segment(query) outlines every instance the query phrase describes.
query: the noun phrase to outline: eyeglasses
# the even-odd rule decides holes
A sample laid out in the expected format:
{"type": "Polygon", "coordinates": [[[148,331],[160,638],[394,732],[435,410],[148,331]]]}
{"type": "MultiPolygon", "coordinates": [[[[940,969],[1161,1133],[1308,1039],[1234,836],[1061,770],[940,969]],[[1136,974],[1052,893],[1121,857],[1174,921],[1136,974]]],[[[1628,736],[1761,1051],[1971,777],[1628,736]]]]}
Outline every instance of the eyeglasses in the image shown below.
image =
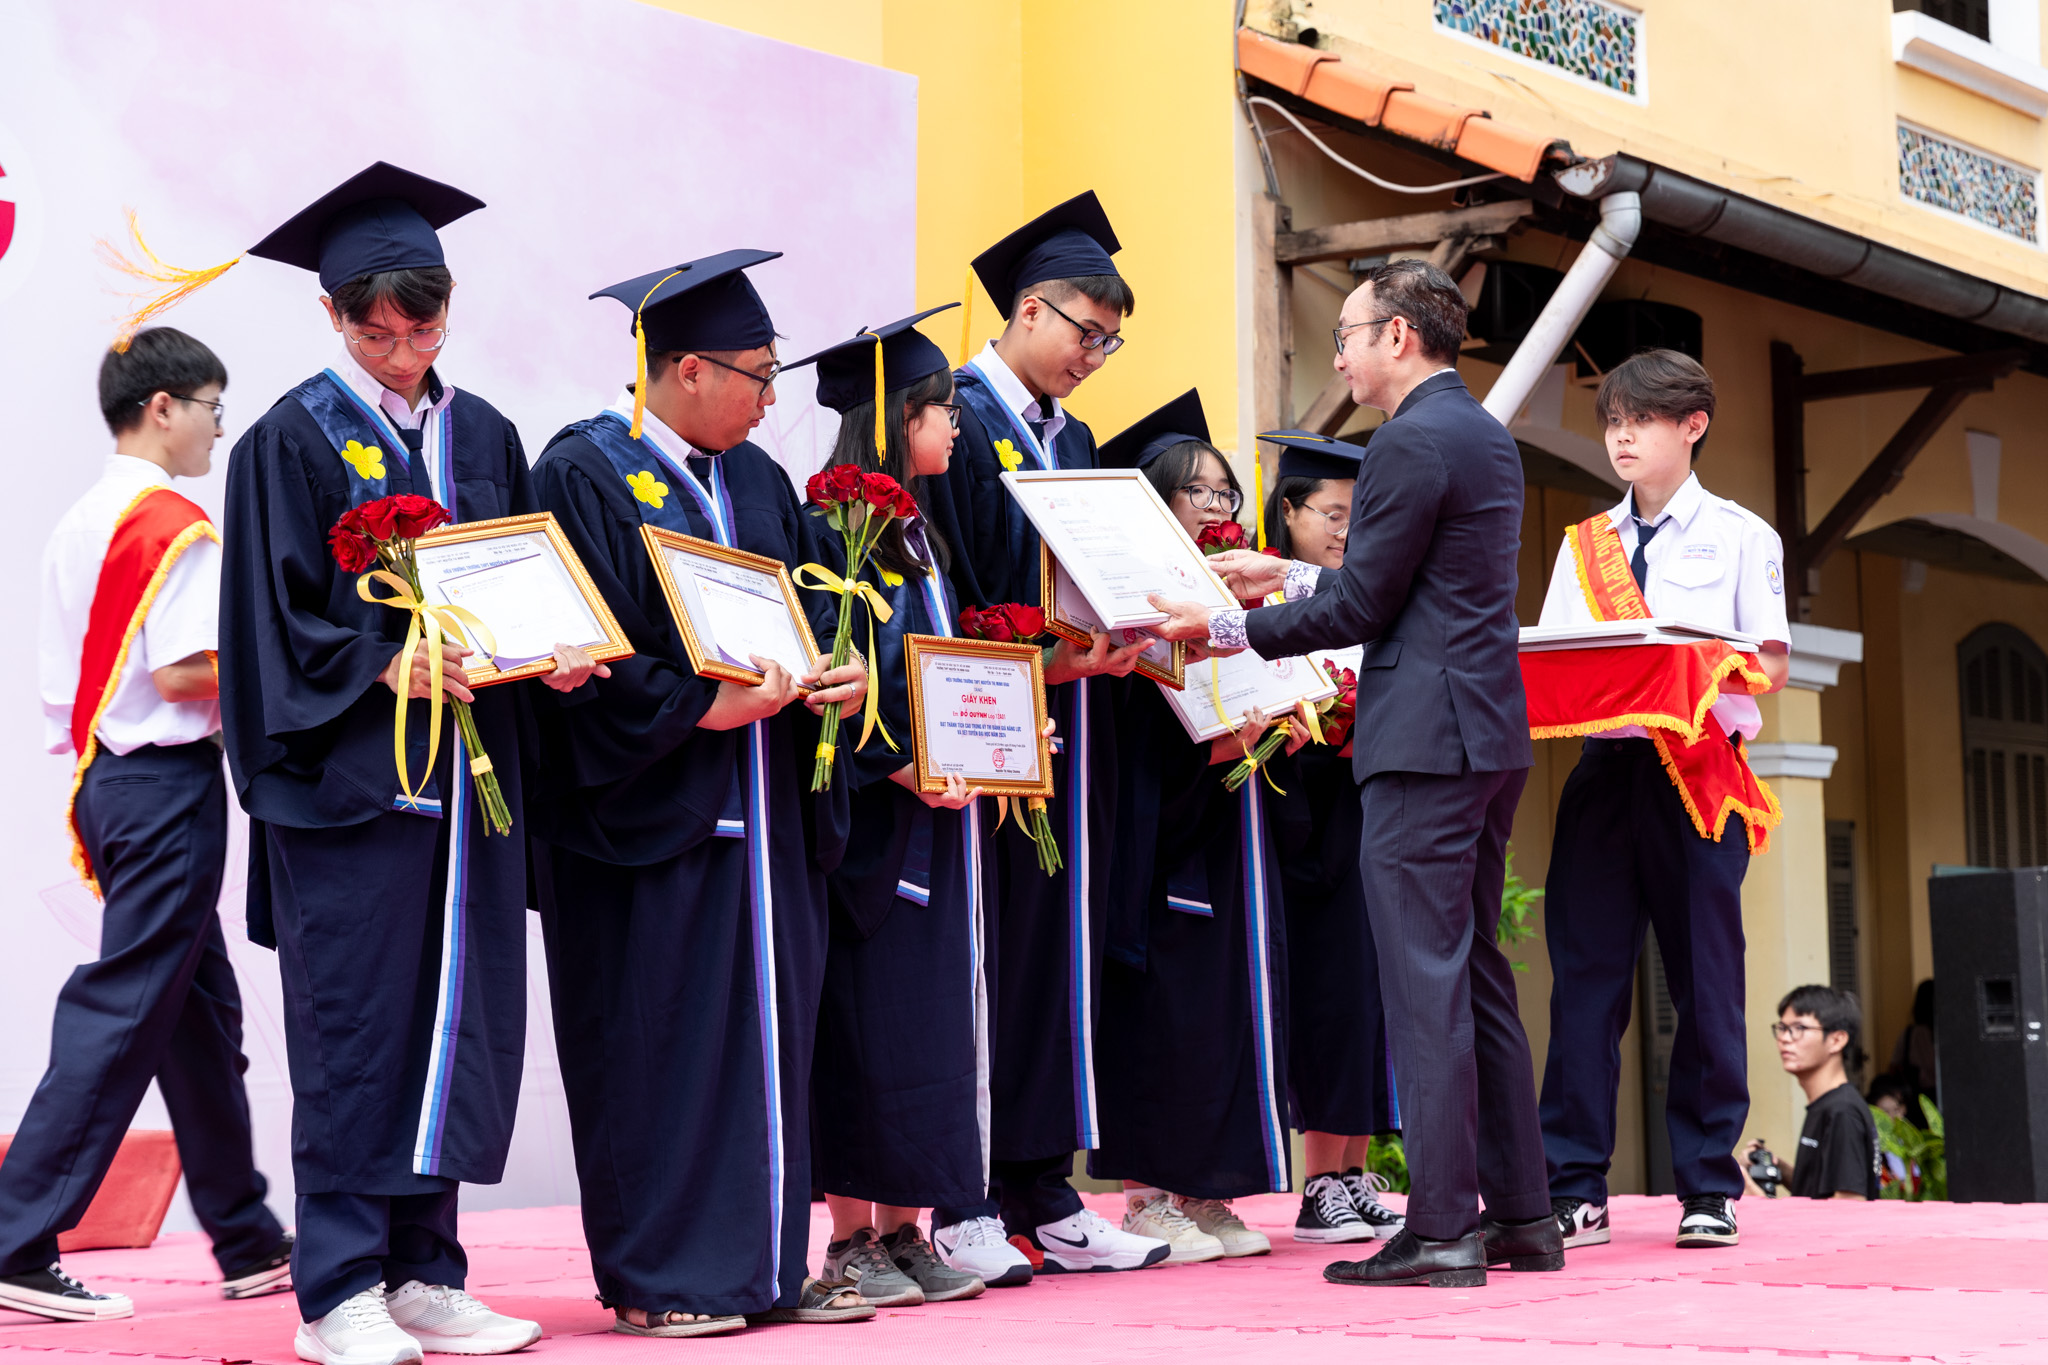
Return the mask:
{"type": "Polygon", "coordinates": [[[1227,513],[1235,513],[1243,504],[1243,495],[1232,488],[1212,488],[1198,482],[1179,486],[1178,491],[1187,495],[1190,505],[1198,510],[1205,510],[1220,503],[1227,513]]]}
{"type": "Polygon", "coordinates": [[[759,396],[765,396],[767,391],[775,382],[783,368],[779,363],[772,362],[768,373],[764,375],[699,353],[691,352],[701,360],[757,382],[760,390],[759,396]]]}
{"type": "Polygon", "coordinates": [[[1806,1031],[1820,1032],[1824,1031],[1820,1025],[1802,1022],[1784,1023],[1780,1022],[1769,1025],[1769,1029],[1773,1037],[1781,1041],[1797,1041],[1806,1031]]]}
{"type": "MultiPolygon", "coordinates": [[[[187,395],[166,392],[167,396],[185,402],[197,404],[211,408],[216,427],[224,427],[224,404],[220,401],[200,399],[187,395]]],[[[146,404],[147,400],[138,400],[139,405],[146,404]]]]}
{"type": "Polygon", "coordinates": [[[927,407],[945,411],[951,430],[959,431],[962,410],[961,405],[950,403],[930,403],[927,407]]]}
{"type": "Polygon", "coordinates": [[[1076,327],[1081,333],[1080,344],[1084,350],[1101,350],[1105,357],[1119,351],[1125,340],[1120,336],[1091,328],[1068,315],[1041,296],[1032,296],[1053,312],[1076,327]]]}
{"type": "Polygon", "coordinates": [[[348,336],[364,356],[380,358],[391,355],[402,340],[417,354],[429,354],[442,348],[448,336],[448,328],[427,328],[417,330],[403,337],[376,333],[348,336]]]}
{"type": "Polygon", "coordinates": [[[1360,327],[1378,326],[1394,320],[1400,315],[1391,315],[1384,317],[1340,326],[1331,330],[1338,354],[1343,354],[1345,350],[1345,333],[1360,327]]]}
{"type": "Polygon", "coordinates": [[[1349,509],[1337,511],[1325,511],[1303,503],[1298,505],[1300,510],[1324,518],[1328,524],[1326,530],[1333,537],[1343,539],[1348,537],[1349,521],[1349,509]]]}

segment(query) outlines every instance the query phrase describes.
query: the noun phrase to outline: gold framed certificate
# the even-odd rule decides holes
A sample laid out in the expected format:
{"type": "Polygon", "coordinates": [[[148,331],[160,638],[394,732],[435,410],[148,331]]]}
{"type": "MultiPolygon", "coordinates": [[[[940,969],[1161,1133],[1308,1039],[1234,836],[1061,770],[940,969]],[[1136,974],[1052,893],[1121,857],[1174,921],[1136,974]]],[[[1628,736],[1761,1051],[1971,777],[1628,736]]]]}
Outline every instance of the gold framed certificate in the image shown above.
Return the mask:
{"type": "Polygon", "coordinates": [[[1243,724],[1250,709],[1256,705],[1275,722],[1292,712],[1299,702],[1315,703],[1336,695],[1338,689],[1314,658],[1302,656],[1269,661],[1247,648],[1235,654],[1193,663],[1186,670],[1186,686],[1180,691],[1160,689],[1193,742],[1204,742],[1228,733],[1243,724]]]}
{"type": "Polygon", "coordinates": [[[922,635],[904,636],[914,755],[920,792],[944,791],[948,776],[955,775],[993,795],[1032,797],[1053,796],[1049,740],[1043,736],[1047,718],[1042,650],[1039,646],[922,635]]]}
{"type": "MultiPolygon", "coordinates": [[[[1095,633],[1108,633],[1043,540],[1041,538],[1041,602],[1048,631],[1082,649],[1090,648],[1095,633]]],[[[1145,630],[1133,628],[1113,633],[1113,642],[1124,646],[1145,638],[1149,642],[1136,667],[1138,673],[1176,691],[1182,688],[1186,654],[1185,643],[1165,641],[1145,630]]]]}
{"type": "MultiPolygon", "coordinates": [[[[552,672],[552,653],[558,643],[581,647],[600,663],[630,657],[634,649],[551,512],[440,526],[417,539],[415,555],[427,605],[459,607],[473,614],[491,632],[496,649],[489,662],[464,665],[472,689],[552,672]]],[[[483,653],[481,643],[464,632],[464,642],[483,653]]]]}
{"type": "Polygon", "coordinates": [[[822,657],[786,566],[779,561],[643,523],[642,535],[693,668],[699,675],[756,687],[765,677],[749,660],[753,656],[772,659],[799,679],[822,657]]]}

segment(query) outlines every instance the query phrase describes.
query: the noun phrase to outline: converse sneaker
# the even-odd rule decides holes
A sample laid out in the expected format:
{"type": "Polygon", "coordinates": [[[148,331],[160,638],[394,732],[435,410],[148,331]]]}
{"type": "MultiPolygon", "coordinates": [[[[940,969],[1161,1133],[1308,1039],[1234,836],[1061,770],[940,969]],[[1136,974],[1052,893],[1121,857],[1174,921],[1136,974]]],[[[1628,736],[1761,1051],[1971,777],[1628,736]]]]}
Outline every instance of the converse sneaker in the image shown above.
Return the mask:
{"type": "Polygon", "coordinates": [[[1191,1264],[1220,1259],[1226,1253],[1221,1240],[1202,1231],[1178,1206],[1173,1195],[1155,1188],[1126,1189],[1127,1211],[1122,1225],[1125,1232],[1166,1242],[1170,1249],[1166,1264],[1191,1264]]]}
{"type": "Polygon", "coordinates": [[[1312,1177],[1307,1183],[1302,1196],[1302,1205],[1293,1231],[1294,1241],[1313,1244],[1325,1244],[1373,1240],[1375,1233],[1358,1213],[1350,1192],[1341,1176],[1332,1172],[1312,1177]]]}
{"type": "Polygon", "coordinates": [[[1343,1180],[1355,1210],[1372,1231],[1373,1238],[1381,1240],[1390,1239],[1405,1226],[1405,1216],[1381,1204],[1376,1196],[1389,1190],[1390,1186],[1386,1178],[1376,1172],[1367,1172],[1355,1166],[1344,1173],[1343,1180]]]}
{"type": "Polygon", "coordinates": [[[1611,1235],[1607,1205],[1575,1197],[1562,1197],[1552,1199],[1552,1209],[1563,1237],[1565,1249],[1610,1243],[1611,1235]]]}
{"type": "Polygon", "coordinates": [[[986,1285],[979,1276],[953,1268],[941,1261],[913,1222],[882,1238],[882,1246],[898,1269],[918,1285],[927,1304],[973,1298],[984,1292],[986,1285]]]}
{"type": "Polygon", "coordinates": [[[319,1365],[418,1365],[423,1359],[420,1343],[393,1322],[386,1303],[384,1285],[380,1283],[349,1298],[316,1321],[299,1324],[293,1348],[300,1359],[319,1365]]]}
{"type": "Polygon", "coordinates": [[[988,1287],[1017,1287],[1031,1283],[1033,1269],[1030,1258],[1007,1238],[1001,1220],[991,1216],[984,1216],[932,1230],[931,1243],[940,1260],[953,1269],[977,1276],[988,1287]]]}
{"type": "Polygon", "coordinates": [[[498,1314],[462,1289],[410,1280],[386,1297],[386,1306],[392,1320],[425,1351],[469,1355],[503,1354],[519,1350],[538,1340],[543,1333],[539,1323],[498,1314]]]}
{"type": "Polygon", "coordinates": [[[1216,1238],[1223,1246],[1226,1259],[1266,1254],[1271,1251],[1271,1240],[1263,1233],[1250,1229],[1235,1212],[1228,1200],[1197,1200],[1182,1198],[1177,1201],[1181,1211],[1192,1220],[1200,1231],[1216,1238]]]}
{"type": "Polygon", "coordinates": [[[54,1262],[44,1269],[0,1277],[0,1306],[53,1320],[66,1321],[87,1321],[129,1318],[133,1316],[133,1302],[126,1295],[93,1293],[61,1270],[59,1263],[54,1262]]]}
{"type": "Polygon", "coordinates": [[[225,1271],[221,1288],[222,1297],[231,1300],[245,1299],[283,1291],[290,1287],[290,1260],[294,1244],[293,1234],[285,1233],[280,1243],[269,1254],[225,1271]]]}
{"type": "Polygon", "coordinates": [[[1723,1194],[1703,1194],[1683,1197],[1683,1214],[1676,1241],[1678,1248],[1701,1248],[1738,1245],[1739,1239],[1733,1200],[1723,1194]]]}
{"type": "Polygon", "coordinates": [[[1064,1219],[1035,1228],[1032,1241],[1045,1254],[1041,1274],[1136,1270],[1168,1260],[1172,1249],[1165,1240],[1124,1231],[1086,1208],[1064,1219]]]}
{"type": "Polygon", "coordinates": [[[828,1243],[821,1279],[849,1284],[858,1290],[860,1297],[876,1308],[917,1306],[925,1301],[923,1290],[916,1281],[899,1269],[881,1244],[873,1228],[861,1228],[845,1241],[828,1243]]]}

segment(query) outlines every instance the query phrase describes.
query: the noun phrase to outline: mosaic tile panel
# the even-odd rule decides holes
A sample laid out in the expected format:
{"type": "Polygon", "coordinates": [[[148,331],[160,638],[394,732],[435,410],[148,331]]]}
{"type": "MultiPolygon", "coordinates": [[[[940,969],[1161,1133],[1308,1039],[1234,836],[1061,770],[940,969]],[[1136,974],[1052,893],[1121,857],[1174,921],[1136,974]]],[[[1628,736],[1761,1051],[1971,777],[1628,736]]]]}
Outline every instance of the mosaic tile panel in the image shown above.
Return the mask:
{"type": "Polygon", "coordinates": [[[2024,169],[1902,123],[1898,127],[1898,168],[1901,191],[1908,197],[1957,214],[2028,243],[2040,244],[2041,178],[2038,172],[2024,169]]]}
{"type": "Polygon", "coordinates": [[[1637,95],[1640,80],[1641,14],[1603,0],[1433,0],[1435,22],[1441,27],[1626,95],[1637,95]]]}

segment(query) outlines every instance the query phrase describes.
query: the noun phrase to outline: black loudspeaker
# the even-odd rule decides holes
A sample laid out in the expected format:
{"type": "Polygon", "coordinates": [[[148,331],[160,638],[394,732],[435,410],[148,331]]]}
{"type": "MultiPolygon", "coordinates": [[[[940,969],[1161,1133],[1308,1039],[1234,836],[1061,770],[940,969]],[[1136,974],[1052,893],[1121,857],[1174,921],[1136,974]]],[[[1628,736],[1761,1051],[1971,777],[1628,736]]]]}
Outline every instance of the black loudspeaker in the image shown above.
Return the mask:
{"type": "Polygon", "coordinates": [[[2048,1200],[2048,1049],[2043,1026],[2048,1020],[2048,867],[1960,872],[1930,878],[1929,889],[1936,1004],[1936,1038],[1950,1196],[1957,1201],[2034,1202],[2048,1200]]]}

